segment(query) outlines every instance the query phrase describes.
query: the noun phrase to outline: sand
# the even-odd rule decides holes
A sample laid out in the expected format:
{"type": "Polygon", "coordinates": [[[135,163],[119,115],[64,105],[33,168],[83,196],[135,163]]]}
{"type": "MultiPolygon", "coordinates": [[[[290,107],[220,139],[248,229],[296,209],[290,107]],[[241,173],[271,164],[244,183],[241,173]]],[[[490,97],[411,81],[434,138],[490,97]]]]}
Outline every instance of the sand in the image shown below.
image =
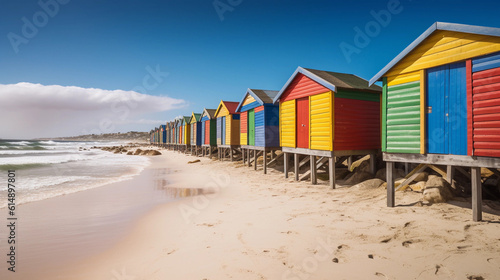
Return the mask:
{"type": "Polygon", "coordinates": [[[170,166],[171,174],[164,174],[170,188],[203,188],[207,193],[159,205],[136,220],[122,239],[112,242],[102,252],[60,267],[50,275],[38,279],[258,279],[498,279],[500,275],[500,212],[485,204],[484,222],[473,222],[469,202],[465,200],[426,206],[415,205],[421,198],[421,194],[410,192],[396,192],[397,208],[386,208],[386,191],[383,187],[369,190],[342,187],[332,190],[322,180],[318,185],[286,179],[281,171],[270,169],[268,176],[245,166],[240,162],[222,162],[180,154],[162,149],[163,156],[152,157],[152,165],[147,169],[154,169],[160,166],[170,166]],[[194,159],[201,159],[199,163],[187,164],[194,159]]]}

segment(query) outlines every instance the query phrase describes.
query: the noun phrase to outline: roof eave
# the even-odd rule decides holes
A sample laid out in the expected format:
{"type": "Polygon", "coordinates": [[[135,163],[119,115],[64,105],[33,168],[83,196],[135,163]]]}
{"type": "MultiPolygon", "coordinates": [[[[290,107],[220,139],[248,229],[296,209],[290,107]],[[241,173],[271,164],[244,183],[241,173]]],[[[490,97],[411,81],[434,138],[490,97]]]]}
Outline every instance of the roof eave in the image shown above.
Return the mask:
{"type": "Polygon", "coordinates": [[[451,31],[458,32],[475,34],[493,36],[500,37],[500,28],[486,27],[470,25],[450,23],[440,22],[435,22],[423,33],[408,46],[397,56],[393,59],[382,69],[369,81],[369,86],[373,85],[376,82],[393,67],[402,59],[406,56],[416,47],[430,35],[437,30],[451,31]]]}
{"type": "Polygon", "coordinates": [[[252,96],[260,105],[263,105],[264,103],[253,91],[252,89],[248,88],[247,91],[243,97],[243,98],[236,109],[235,112],[237,112],[241,113],[241,109],[246,98],[248,94],[252,96]]]}
{"type": "Polygon", "coordinates": [[[277,103],[281,96],[286,90],[298,73],[300,73],[304,75],[325,87],[335,92],[336,90],[336,86],[328,82],[309,71],[299,66],[285,84],[273,100],[273,104],[277,103]]]}

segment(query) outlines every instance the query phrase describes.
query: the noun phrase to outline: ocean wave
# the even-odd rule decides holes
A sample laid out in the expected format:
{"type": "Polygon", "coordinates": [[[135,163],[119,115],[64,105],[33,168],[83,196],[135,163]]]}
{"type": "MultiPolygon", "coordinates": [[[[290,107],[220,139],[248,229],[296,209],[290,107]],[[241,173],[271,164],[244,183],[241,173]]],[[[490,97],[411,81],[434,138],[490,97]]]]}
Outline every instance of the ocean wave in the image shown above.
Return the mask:
{"type": "Polygon", "coordinates": [[[5,166],[17,166],[21,169],[25,169],[29,167],[29,165],[39,165],[56,164],[72,162],[79,161],[85,161],[98,159],[107,156],[103,153],[99,154],[92,153],[94,154],[67,154],[62,156],[58,155],[34,156],[18,157],[14,157],[2,158],[2,162],[0,164],[0,169],[5,170],[5,166]]]}

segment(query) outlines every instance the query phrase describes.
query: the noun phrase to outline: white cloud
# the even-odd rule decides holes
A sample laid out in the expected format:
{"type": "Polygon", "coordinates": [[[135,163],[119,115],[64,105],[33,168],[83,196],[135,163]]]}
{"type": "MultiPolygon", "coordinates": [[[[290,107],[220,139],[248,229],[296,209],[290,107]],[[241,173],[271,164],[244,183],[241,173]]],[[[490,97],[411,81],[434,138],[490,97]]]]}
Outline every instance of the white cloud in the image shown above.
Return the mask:
{"type": "Polygon", "coordinates": [[[150,131],[146,126],[165,122],[165,120],[149,120],[147,115],[179,108],[187,105],[185,101],[164,96],[152,96],[131,91],[117,90],[109,90],[53,85],[45,86],[40,84],[24,83],[0,85],[0,138],[30,138],[64,136],[69,136],[90,133],[96,134],[120,131],[126,124],[131,129],[135,127],[142,127],[136,130],[150,131]]]}

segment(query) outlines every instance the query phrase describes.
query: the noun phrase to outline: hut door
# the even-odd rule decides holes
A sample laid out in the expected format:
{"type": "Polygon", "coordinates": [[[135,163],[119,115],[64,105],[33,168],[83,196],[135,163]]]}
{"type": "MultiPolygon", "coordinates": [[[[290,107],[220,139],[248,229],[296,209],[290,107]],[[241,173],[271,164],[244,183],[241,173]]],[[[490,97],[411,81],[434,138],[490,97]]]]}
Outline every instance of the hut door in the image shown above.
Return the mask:
{"type": "Polygon", "coordinates": [[[226,135],[226,117],[221,117],[221,144],[224,145],[225,145],[226,135]]]}
{"type": "Polygon", "coordinates": [[[296,138],[297,140],[297,148],[309,148],[309,99],[310,98],[306,97],[302,98],[296,100],[297,104],[296,103],[297,109],[296,107],[297,117],[297,130],[296,128],[297,134],[296,138]]]}
{"type": "Polygon", "coordinates": [[[427,70],[427,136],[427,140],[428,153],[444,154],[467,155],[467,115],[465,62],[461,62],[434,68],[427,70]]]}
{"type": "Polygon", "coordinates": [[[254,109],[252,109],[248,111],[248,121],[247,119],[248,127],[248,142],[250,146],[255,146],[255,114],[254,109]]]}

